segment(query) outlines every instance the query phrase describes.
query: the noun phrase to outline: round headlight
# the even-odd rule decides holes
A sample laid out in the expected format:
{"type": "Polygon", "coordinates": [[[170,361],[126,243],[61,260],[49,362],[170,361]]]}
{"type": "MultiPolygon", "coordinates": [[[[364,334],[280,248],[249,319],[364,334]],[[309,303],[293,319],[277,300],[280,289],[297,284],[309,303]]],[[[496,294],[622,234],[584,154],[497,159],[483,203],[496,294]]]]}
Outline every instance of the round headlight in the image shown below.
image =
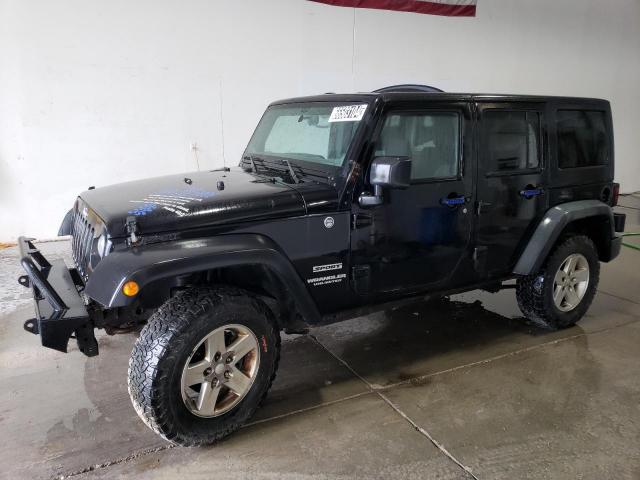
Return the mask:
{"type": "Polygon", "coordinates": [[[105,256],[107,244],[107,238],[106,234],[102,234],[98,239],[96,246],[97,250],[97,254],[101,257],[105,256]]]}

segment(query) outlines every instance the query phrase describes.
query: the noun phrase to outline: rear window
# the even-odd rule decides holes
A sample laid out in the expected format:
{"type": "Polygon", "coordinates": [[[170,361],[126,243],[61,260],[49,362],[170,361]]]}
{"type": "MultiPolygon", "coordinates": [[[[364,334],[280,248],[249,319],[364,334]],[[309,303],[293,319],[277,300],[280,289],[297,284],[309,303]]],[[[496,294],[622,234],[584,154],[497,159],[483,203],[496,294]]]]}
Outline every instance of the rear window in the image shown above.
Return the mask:
{"type": "Polygon", "coordinates": [[[514,173],[536,169],[540,166],[540,117],[537,112],[529,111],[488,110],[483,115],[486,168],[488,174],[514,173]]]}
{"type": "Polygon", "coordinates": [[[608,163],[608,154],[609,148],[605,112],[599,111],[577,110],[559,110],[557,114],[558,164],[560,168],[574,168],[604,165],[608,163]]]}

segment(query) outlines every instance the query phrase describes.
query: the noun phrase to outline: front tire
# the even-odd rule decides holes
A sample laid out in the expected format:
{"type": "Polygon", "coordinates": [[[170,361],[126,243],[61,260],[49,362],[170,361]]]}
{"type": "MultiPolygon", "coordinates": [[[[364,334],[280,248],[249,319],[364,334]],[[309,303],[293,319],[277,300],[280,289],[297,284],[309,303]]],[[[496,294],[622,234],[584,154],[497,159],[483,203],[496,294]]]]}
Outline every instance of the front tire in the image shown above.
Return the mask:
{"type": "Polygon", "coordinates": [[[526,318],[539,327],[553,330],[572,326],[583,317],[592,302],[595,295],[599,279],[599,262],[597,250],[591,239],[581,234],[567,238],[553,250],[540,271],[536,274],[519,278],[516,287],[516,296],[520,309],[526,318]]]}
{"type": "Polygon", "coordinates": [[[274,378],[279,358],[280,338],[271,314],[265,304],[244,290],[227,287],[204,287],[186,290],[169,299],[151,318],[142,331],[134,347],[129,364],[129,393],[136,412],[149,427],[170,442],[184,446],[204,445],[214,443],[241,427],[253,414],[265,396],[274,378]]]}

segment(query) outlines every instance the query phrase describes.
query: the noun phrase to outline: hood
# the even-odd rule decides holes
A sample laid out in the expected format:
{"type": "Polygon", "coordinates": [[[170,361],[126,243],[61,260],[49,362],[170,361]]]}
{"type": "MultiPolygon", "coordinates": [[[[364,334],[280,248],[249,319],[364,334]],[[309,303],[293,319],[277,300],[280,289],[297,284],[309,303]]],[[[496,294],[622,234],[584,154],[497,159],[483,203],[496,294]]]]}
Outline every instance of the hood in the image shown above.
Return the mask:
{"type": "Polygon", "coordinates": [[[228,171],[219,170],[172,175],[123,183],[85,191],[80,196],[82,201],[104,221],[111,237],[126,236],[126,218],[134,215],[140,235],[246,221],[301,215],[308,213],[306,195],[313,205],[337,206],[337,196],[335,188],[324,184],[312,183],[291,184],[246,172],[238,166],[228,171]]]}

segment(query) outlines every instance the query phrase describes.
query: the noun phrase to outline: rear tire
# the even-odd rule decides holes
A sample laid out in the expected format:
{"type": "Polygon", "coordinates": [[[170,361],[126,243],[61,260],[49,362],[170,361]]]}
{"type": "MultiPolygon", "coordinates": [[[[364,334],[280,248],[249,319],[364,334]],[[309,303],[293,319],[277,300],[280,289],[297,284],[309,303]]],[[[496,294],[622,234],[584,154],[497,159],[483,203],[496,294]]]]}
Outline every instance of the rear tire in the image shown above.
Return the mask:
{"type": "Polygon", "coordinates": [[[599,262],[597,250],[591,239],[586,236],[579,235],[567,238],[553,250],[537,274],[522,277],[517,280],[516,293],[518,304],[524,316],[539,327],[553,330],[570,327],[582,318],[592,302],[595,295],[599,279],[599,262]]]}
{"type": "Polygon", "coordinates": [[[128,386],[131,399],[137,413],[150,428],[170,442],[184,446],[194,446],[214,443],[241,427],[253,414],[265,396],[275,376],[280,353],[280,337],[271,313],[263,302],[244,290],[228,287],[203,287],[182,291],[161,306],[141,332],[132,352],[129,364],[128,386]],[[239,340],[248,340],[244,347],[239,346],[239,340]]]}

